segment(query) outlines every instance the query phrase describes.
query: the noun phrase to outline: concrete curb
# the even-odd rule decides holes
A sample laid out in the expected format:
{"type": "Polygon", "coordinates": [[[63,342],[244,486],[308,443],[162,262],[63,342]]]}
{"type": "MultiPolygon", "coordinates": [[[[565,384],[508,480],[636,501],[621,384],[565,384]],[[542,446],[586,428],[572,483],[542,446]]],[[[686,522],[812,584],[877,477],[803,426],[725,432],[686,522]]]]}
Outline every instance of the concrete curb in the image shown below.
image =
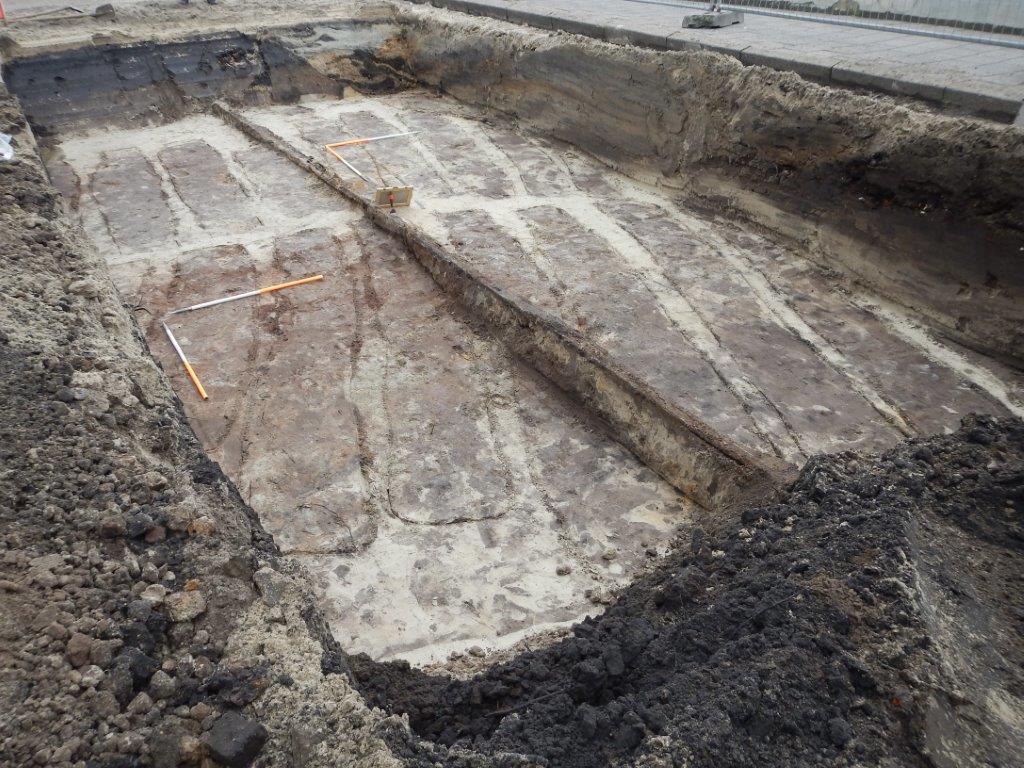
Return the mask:
{"type": "Polygon", "coordinates": [[[784,462],[757,456],[715,431],[698,417],[666,401],[657,391],[608,359],[605,353],[556,318],[520,302],[484,282],[469,266],[416,226],[377,207],[334,171],[296,149],[270,130],[250,121],[220,101],[213,105],[214,113],[253,139],[273,149],[363,209],[370,221],[408,246],[444,292],[455,297],[475,317],[484,321],[514,352],[593,411],[611,428],[611,435],[678,490],[702,506],[714,510],[759,501],[795,476],[795,469],[784,462]]]}
{"type": "Polygon", "coordinates": [[[896,77],[868,73],[852,68],[844,63],[832,67],[830,81],[837,84],[857,86],[892,94],[905,96],[916,97],[935,102],[942,102],[944,93],[946,89],[940,86],[922,83],[896,77]]]}
{"type": "Polygon", "coordinates": [[[631,29],[617,25],[605,25],[603,39],[616,44],[628,44],[660,50],[667,50],[668,45],[666,36],[649,33],[631,29]]]}
{"type": "Polygon", "coordinates": [[[963,89],[946,87],[941,98],[943,103],[960,108],[975,114],[987,116],[995,116],[1008,122],[1013,123],[1018,114],[1024,107],[1024,103],[1015,99],[963,89]]]}
{"type": "Polygon", "coordinates": [[[954,88],[858,69],[854,63],[837,59],[831,63],[798,60],[749,49],[706,44],[678,36],[683,30],[673,31],[664,36],[622,26],[594,23],[497,5],[481,0],[404,0],[412,2],[544,29],[581,35],[618,44],[627,44],[661,50],[709,50],[731,56],[750,66],[763,66],[780,71],[787,71],[823,83],[846,87],[853,86],[895,96],[908,97],[961,109],[977,116],[1013,123],[1024,108],[1021,100],[964,88],[954,88]]]}
{"type": "Polygon", "coordinates": [[[741,54],[740,61],[744,64],[750,66],[761,66],[782,71],[791,71],[801,76],[818,82],[829,83],[834,68],[831,64],[791,60],[765,53],[753,52],[748,49],[741,54]]]}

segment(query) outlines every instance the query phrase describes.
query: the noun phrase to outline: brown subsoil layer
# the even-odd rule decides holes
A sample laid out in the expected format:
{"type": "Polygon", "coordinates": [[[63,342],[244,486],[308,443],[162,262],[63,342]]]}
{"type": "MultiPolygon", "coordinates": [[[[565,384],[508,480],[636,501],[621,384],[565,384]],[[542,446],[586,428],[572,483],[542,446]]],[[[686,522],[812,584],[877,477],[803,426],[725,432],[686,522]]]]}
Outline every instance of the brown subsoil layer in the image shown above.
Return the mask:
{"type": "Polygon", "coordinates": [[[874,459],[847,453],[811,459],[783,502],[746,511],[734,526],[718,534],[697,532],[651,576],[633,585],[604,615],[578,625],[570,638],[537,652],[527,653],[467,681],[429,676],[400,663],[374,664],[362,655],[351,659],[358,684],[370,703],[409,716],[414,731],[435,741],[493,755],[521,754],[549,766],[685,765],[690,766],[928,765],[971,764],[973,736],[960,727],[934,725],[951,706],[976,719],[975,731],[989,734],[982,754],[994,764],[1011,765],[1014,735],[1002,733],[985,701],[1022,694],[1024,646],[1020,638],[1024,492],[1024,423],[972,417],[953,435],[908,442],[874,459]],[[998,661],[979,655],[962,671],[936,612],[955,618],[959,610],[946,599],[927,595],[930,582],[970,600],[959,604],[966,614],[986,613],[987,642],[998,650],[998,661]],[[988,664],[998,683],[974,688],[971,680],[988,664]]]}

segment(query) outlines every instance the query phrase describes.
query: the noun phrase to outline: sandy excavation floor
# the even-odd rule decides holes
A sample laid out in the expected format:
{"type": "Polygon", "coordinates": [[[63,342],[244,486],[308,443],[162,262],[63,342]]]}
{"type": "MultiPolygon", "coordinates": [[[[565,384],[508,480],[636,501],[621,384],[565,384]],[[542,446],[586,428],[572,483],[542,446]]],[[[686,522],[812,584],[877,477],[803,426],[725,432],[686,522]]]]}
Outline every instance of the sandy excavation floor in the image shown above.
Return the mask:
{"type": "MultiPolygon", "coordinates": [[[[782,247],[708,212],[689,210],[668,193],[613,172],[569,148],[524,135],[505,123],[481,116],[454,102],[418,92],[385,97],[319,101],[249,110],[245,115],[327,163],[324,142],[416,129],[415,137],[348,150],[347,158],[367,177],[415,186],[418,204],[400,213],[459,251],[490,282],[556,315],[582,331],[672,401],[749,448],[797,464],[819,451],[876,450],[906,436],[952,430],[968,412],[1024,414],[1020,376],[1007,368],[936,337],[895,305],[860,291],[782,247]]],[[[332,162],[340,173],[358,182],[340,163],[332,162]]]]}
{"type": "MultiPolygon", "coordinates": [[[[546,383],[468,325],[414,261],[322,183],[210,115],[156,128],[99,131],[65,140],[49,161],[50,171],[108,262],[125,300],[137,305],[154,353],[168,371],[207,450],[222,464],[284,550],[300,558],[312,571],[336,636],[347,649],[426,663],[475,645],[505,647],[530,632],[569,622],[595,610],[606,589],[628,583],[691,516],[690,505],[582,416],[546,383]],[[321,284],[175,318],[173,326],[212,396],[200,403],[155,320],[172,308],[315,273],[327,275],[321,284]]],[[[570,322],[672,401],[749,448],[796,464],[820,451],[878,449],[906,435],[953,429],[967,412],[1021,413],[1019,379],[998,364],[937,339],[893,305],[854,290],[785,249],[615,173],[575,152],[522,134],[447,100],[409,92],[390,97],[323,100],[246,111],[248,116],[320,159],[324,142],[415,129],[416,136],[346,153],[366,176],[416,187],[416,205],[399,212],[460,252],[488,282],[570,322]]]]}
{"type": "Polygon", "coordinates": [[[599,609],[596,599],[631,580],[691,517],[691,506],[616,443],[582,419],[558,392],[456,316],[421,267],[342,199],[291,164],[212,117],[200,116],[162,127],[96,133],[65,141],[49,168],[110,265],[118,289],[137,308],[154,354],[168,372],[205,447],[231,477],[285,552],[297,556],[311,571],[336,636],[346,649],[427,662],[475,645],[500,648],[528,632],[574,620],[599,609]],[[211,396],[200,403],[156,320],[173,307],[321,272],[325,282],[176,318],[171,324],[211,396]]]}

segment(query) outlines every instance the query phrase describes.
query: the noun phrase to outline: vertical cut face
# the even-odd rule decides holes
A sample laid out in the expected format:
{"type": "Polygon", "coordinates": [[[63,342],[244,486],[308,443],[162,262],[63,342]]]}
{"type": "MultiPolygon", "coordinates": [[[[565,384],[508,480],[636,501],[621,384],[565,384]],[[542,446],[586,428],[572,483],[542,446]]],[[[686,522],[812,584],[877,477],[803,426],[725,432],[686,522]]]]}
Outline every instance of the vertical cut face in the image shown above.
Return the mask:
{"type": "Polygon", "coordinates": [[[146,310],[137,315],[206,449],[224,468],[281,547],[308,567],[333,630],[347,650],[427,662],[472,645],[499,647],[539,629],[577,620],[598,608],[603,595],[634,578],[692,515],[688,503],[568,403],[560,393],[459,316],[410,255],[314,178],[210,116],[142,129],[86,132],[62,141],[50,162],[51,175],[75,204],[83,226],[104,255],[124,300],[146,310]],[[167,318],[211,398],[200,402],[161,329],[159,319],[172,309],[309,275],[324,274],[323,282],[167,318]]]}

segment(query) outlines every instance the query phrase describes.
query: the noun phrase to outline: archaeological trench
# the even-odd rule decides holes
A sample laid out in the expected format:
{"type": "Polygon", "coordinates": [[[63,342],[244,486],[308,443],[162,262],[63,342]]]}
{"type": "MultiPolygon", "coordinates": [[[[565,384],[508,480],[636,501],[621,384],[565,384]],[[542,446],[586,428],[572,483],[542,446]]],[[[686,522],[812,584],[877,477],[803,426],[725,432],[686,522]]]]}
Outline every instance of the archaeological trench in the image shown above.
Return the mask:
{"type": "Polygon", "coordinates": [[[111,17],[29,21],[4,28],[0,132],[13,134],[14,159],[0,165],[0,762],[4,766],[712,766],[1024,766],[1024,133],[1018,128],[916,102],[829,87],[706,51],[658,51],[407,3],[320,3],[308,0],[257,18],[240,3],[193,11],[139,5],[111,17]],[[324,280],[182,314],[171,310],[316,274],[324,280]],[[374,206],[375,188],[412,186],[411,207],[374,206]],[[163,329],[167,323],[209,396],[201,399],[163,329]],[[325,143],[410,131],[402,137],[327,153],[325,143]]]}

